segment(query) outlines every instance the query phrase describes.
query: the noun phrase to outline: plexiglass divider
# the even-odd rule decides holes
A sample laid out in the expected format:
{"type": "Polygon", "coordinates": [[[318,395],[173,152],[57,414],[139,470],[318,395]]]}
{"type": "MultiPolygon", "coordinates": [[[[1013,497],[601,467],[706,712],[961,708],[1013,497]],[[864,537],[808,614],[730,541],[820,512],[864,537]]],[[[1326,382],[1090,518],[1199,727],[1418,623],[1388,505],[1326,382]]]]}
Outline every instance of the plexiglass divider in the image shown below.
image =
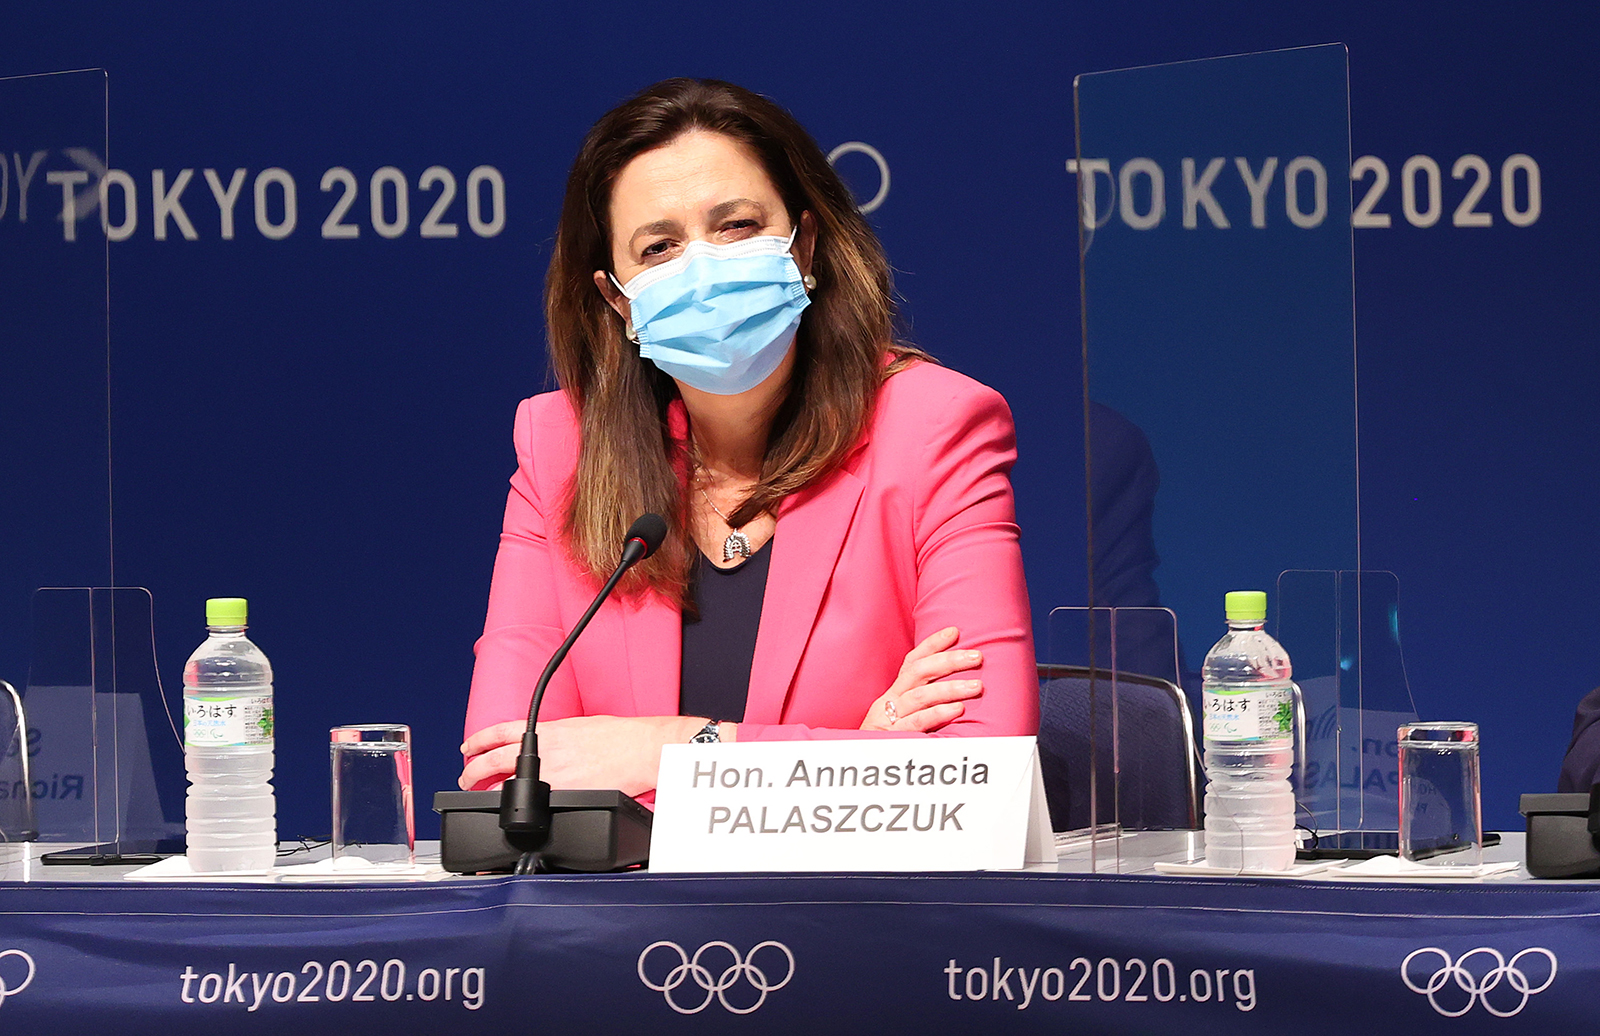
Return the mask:
{"type": "Polygon", "coordinates": [[[112,173],[107,126],[108,78],[102,69],[0,78],[0,313],[7,337],[0,365],[0,667],[0,678],[20,690],[28,721],[19,735],[6,696],[0,696],[0,823],[9,838],[28,829],[24,813],[33,808],[43,838],[107,841],[138,831],[170,835],[173,797],[182,795],[181,765],[172,781],[172,732],[153,742],[139,731],[159,732],[146,712],[164,703],[146,687],[154,682],[149,596],[141,591],[35,591],[50,586],[101,587],[114,585],[108,250],[110,239],[133,224],[133,194],[124,174],[112,173]]]}
{"type": "Polygon", "coordinates": [[[182,838],[184,781],[181,734],[176,720],[181,706],[166,699],[155,664],[151,595],[143,588],[42,588],[34,596],[32,663],[25,697],[38,829],[43,840],[99,843],[182,838]]]}
{"type": "Polygon", "coordinates": [[[1181,685],[1175,614],[1164,608],[1102,608],[1062,607],[1050,613],[1045,663],[1041,663],[1041,756],[1054,829],[1065,834],[1058,840],[1066,850],[1083,849],[1090,870],[1119,870],[1119,843],[1099,837],[1126,831],[1189,831],[1199,827],[1199,754],[1190,702],[1181,685]]]}
{"type": "MultiPolygon", "coordinates": [[[[1092,604],[1107,607],[1164,605],[1175,613],[1175,657],[1166,680],[1197,696],[1200,661],[1224,629],[1223,596],[1229,590],[1276,590],[1278,573],[1295,568],[1360,571],[1347,56],[1340,44],[1081,75],[1075,83],[1083,335],[1090,413],[1087,448],[1092,604]]],[[[1115,774],[1108,830],[1131,830],[1133,795],[1126,767],[1115,774]]],[[[1097,660],[1108,653],[1107,632],[1086,622],[1084,650],[1097,660]]],[[[1128,742],[1115,728],[1090,747],[1093,755],[1121,755],[1128,742]]],[[[1362,668],[1358,663],[1340,687],[1360,707],[1362,668]]],[[[1335,650],[1331,641],[1314,641],[1297,649],[1324,657],[1335,650]]],[[[1116,857],[1116,848],[1096,846],[1095,856],[1116,857]]],[[[1119,657],[1129,653],[1119,629],[1119,657]]]]}
{"type": "Polygon", "coordinates": [[[1293,660],[1306,711],[1307,759],[1299,790],[1301,799],[1317,830],[1398,830],[1398,727],[1419,720],[1406,677],[1399,633],[1399,592],[1397,576],[1388,571],[1294,570],[1279,575],[1275,605],[1277,634],[1293,660]]]}
{"type": "Polygon", "coordinates": [[[0,843],[33,841],[38,838],[28,737],[29,733],[19,692],[7,681],[0,680],[0,843]]]}

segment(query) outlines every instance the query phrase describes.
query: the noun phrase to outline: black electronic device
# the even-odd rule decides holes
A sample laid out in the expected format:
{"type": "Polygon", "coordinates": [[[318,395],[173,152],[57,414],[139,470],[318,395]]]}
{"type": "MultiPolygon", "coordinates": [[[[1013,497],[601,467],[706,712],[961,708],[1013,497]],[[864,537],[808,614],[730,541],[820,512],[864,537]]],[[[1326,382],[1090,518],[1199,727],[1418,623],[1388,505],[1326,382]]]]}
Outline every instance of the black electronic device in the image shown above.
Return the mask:
{"type": "MultiPolygon", "coordinates": [[[[558,813],[549,784],[539,779],[540,766],[536,728],[538,713],[547,685],[575,642],[623,576],[635,564],[655,553],[667,535],[667,522],[658,514],[648,513],[636,519],[626,532],[619,564],[547,664],[534,688],[513,776],[505,780],[499,793],[437,793],[435,807],[448,821],[453,814],[477,813],[476,803],[468,808],[447,798],[459,794],[490,794],[498,800],[498,824],[506,853],[515,850],[518,856],[510,870],[523,875],[558,866],[557,860],[589,859],[580,852],[570,852],[557,838],[555,818],[558,813]],[[438,797],[447,797],[442,809],[438,797]]],[[[476,848],[494,849],[487,841],[470,836],[474,852],[452,845],[448,822],[441,830],[442,858],[454,861],[479,861],[487,857],[476,848]]],[[[570,794],[619,797],[612,806],[587,806],[559,812],[613,812],[620,809],[621,792],[588,791],[570,794]]],[[[598,819],[562,820],[561,831],[577,832],[584,825],[599,825],[598,819]]],[[[464,818],[456,820],[455,831],[478,831],[482,821],[464,818]]],[[[563,867],[572,870],[606,870],[632,863],[603,867],[563,867]]],[[[611,822],[617,826],[631,823],[618,816],[611,822]]],[[[479,870],[507,869],[500,866],[474,869],[479,870]]]]}
{"type": "MultiPolygon", "coordinates": [[[[1399,832],[1392,830],[1341,830],[1316,833],[1314,844],[1297,849],[1296,858],[1302,861],[1349,859],[1363,860],[1385,855],[1397,855],[1399,851],[1399,832]]],[[[1438,855],[1466,848],[1460,845],[1452,844],[1425,850],[1417,855],[1424,857],[1438,855]]],[[[1484,832],[1483,843],[1485,847],[1499,844],[1501,839],[1498,832],[1484,832]]]]}
{"type": "Polygon", "coordinates": [[[168,839],[133,839],[54,851],[41,855],[40,862],[46,865],[104,866],[111,865],[147,865],[168,857],[185,854],[186,844],[183,838],[168,839]]]}
{"type": "Polygon", "coordinates": [[[1536,878],[1600,878],[1600,784],[1590,792],[1527,794],[1521,796],[1519,810],[1526,819],[1525,863],[1530,874],[1536,878]]]}
{"type": "MultiPolygon", "coordinates": [[[[652,818],[650,811],[620,791],[555,790],[550,795],[550,836],[540,855],[540,866],[547,871],[606,872],[643,864],[648,860],[652,818]]],[[[441,866],[452,873],[475,873],[513,870],[523,853],[499,825],[501,798],[499,791],[444,791],[434,794],[434,810],[441,815],[441,866]]]]}

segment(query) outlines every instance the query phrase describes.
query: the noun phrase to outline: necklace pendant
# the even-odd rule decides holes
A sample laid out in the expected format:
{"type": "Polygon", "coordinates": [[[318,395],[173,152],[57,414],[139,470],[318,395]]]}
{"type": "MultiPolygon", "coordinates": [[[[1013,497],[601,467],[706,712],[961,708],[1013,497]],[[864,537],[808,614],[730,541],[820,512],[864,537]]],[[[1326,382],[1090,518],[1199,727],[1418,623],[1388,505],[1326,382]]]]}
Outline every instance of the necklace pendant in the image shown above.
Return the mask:
{"type": "Polygon", "coordinates": [[[728,562],[740,557],[747,559],[752,556],[751,544],[748,538],[742,531],[734,530],[726,538],[723,545],[723,561],[728,562]]]}

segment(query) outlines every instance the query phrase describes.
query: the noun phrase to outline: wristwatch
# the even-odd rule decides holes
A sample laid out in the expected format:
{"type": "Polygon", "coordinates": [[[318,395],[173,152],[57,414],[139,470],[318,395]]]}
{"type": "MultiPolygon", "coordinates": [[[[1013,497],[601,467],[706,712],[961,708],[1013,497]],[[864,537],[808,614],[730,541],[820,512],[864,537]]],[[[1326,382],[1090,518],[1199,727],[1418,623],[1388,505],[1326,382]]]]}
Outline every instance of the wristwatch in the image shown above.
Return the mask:
{"type": "Polygon", "coordinates": [[[720,743],[719,721],[714,719],[707,723],[690,739],[690,743],[720,743]]]}

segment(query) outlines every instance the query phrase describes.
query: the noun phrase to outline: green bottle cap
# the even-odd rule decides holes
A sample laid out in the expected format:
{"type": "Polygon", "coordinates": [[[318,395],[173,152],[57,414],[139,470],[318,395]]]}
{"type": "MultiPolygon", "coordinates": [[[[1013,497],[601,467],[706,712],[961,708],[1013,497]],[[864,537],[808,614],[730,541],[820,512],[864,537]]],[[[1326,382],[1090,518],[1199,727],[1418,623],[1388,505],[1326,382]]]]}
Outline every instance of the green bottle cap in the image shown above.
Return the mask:
{"type": "Polygon", "coordinates": [[[1265,620],[1267,609],[1267,593],[1260,591],[1233,591],[1225,594],[1225,603],[1226,619],[1231,622],[1260,622],[1265,620]]]}
{"type": "Polygon", "coordinates": [[[234,597],[232,598],[211,598],[206,601],[206,625],[211,626],[245,626],[247,618],[247,599],[234,597]]]}

